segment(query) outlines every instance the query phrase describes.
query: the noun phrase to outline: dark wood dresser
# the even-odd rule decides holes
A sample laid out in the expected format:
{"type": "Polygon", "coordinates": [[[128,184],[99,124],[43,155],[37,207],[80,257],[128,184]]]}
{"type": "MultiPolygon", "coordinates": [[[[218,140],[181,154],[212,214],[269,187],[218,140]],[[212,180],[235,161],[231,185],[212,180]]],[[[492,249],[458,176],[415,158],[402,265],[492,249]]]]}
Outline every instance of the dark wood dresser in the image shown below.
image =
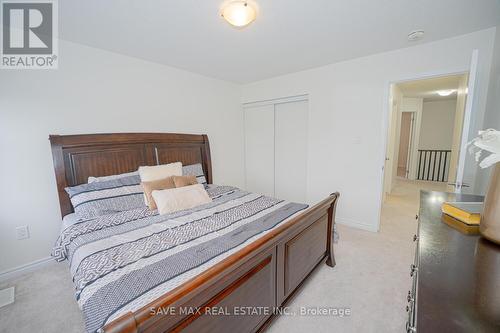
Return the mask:
{"type": "Polygon", "coordinates": [[[500,247],[476,235],[465,235],[441,222],[441,204],[445,201],[482,201],[483,197],[470,195],[459,195],[440,192],[432,192],[422,191],[420,197],[420,207],[418,217],[418,230],[414,238],[416,245],[415,261],[410,268],[410,274],[413,279],[412,287],[408,294],[408,310],[407,332],[417,332],[421,333],[444,332],[500,332],[500,247]]]}

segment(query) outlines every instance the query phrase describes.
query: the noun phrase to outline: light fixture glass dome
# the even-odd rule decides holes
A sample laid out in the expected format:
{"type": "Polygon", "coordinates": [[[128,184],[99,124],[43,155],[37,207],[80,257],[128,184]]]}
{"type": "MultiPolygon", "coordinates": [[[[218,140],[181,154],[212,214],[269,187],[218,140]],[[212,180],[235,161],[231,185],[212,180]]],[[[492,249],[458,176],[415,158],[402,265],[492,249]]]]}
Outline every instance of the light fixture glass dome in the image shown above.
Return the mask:
{"type": "Polygon", "coordinates": [[[449,90],[443,90],[437,91],[437,94],[444,97],[447,96],[448,96],[454,93],[456,91],[452,89],[449,90]]]}
{"type": "Polygon", "coordinates": [[[246,1],[232,1],[225,5],[222,9],[222,15],[227,22],[234,26],[238,27],[242,27],[247,25],[254,21],[256,17],[256,10],[246,1]]]}

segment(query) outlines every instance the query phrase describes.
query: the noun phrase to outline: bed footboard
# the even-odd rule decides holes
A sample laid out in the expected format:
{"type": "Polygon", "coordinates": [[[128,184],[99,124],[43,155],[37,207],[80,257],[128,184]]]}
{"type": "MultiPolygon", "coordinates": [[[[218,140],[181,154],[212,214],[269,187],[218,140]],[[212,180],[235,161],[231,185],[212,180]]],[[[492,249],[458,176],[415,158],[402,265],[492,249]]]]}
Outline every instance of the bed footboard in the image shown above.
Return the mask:
{"type": "Polygon", "coordinates": [[[335,222],[335,210],[340,193],[334,193],[330,196],[204,272],[137,311],[128,313],[105,326],[104,331],[110,333],[157,332],[254,332],[263,330],[267,325],[279,312],[280,307],[284,305],[300,287],[317,265],[324,261],[332,268],[335,264],[333,246],[333,226],[335,222]]]}

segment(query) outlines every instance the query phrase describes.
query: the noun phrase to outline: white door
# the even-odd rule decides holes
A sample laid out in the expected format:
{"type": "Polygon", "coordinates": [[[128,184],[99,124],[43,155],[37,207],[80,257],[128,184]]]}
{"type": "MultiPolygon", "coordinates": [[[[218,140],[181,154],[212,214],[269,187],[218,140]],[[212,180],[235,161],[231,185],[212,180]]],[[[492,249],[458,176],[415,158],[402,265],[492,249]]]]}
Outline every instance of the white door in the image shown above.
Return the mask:
{"type": "Polygon", "coordinates": [[[274,196],[274,111],[274,105],[267,105],[263,106],[249,107],[244,108],[245,153],[245,170],[246,190],[271,196],[274,196]]]}
{"type": "Polygon", "coordinates": [[[402,112],[401,117],[400,135],[399,146],[398,161],[397,176],[404,178],[409,178],[409,174],[412,151],[414,115],[415,112],[402,112]]]}
{"type": "Polygon", "coordinates": [[[470,133],[471,121],[474,118],[475,102],[474,98],[475,94],[477,71],[478,61],[478,50],[474,50],[472,54],[467,90],[465,108],[463,119],[462,133],[461,138],[455,177],[450,175],[449,189],[457,193],[471,193],[473,188],[471,188],[476,168],[474,157],[468,153],[467,144],[476,133],[470,133]]]}
{"type": "Polygon", "coordinates": [[[308,100],[304,100],[285,103],[275,104],[275,196],[278,198],[301,203],[306,202],[307,153],[307,133],[308,111],[308,100]]]}

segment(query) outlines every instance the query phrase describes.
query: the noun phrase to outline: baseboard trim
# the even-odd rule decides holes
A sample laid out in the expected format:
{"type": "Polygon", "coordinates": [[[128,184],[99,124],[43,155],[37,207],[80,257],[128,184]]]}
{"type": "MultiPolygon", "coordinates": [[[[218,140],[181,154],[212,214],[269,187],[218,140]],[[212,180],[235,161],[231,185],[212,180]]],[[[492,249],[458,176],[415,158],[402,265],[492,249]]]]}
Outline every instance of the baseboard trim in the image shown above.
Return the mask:
{"type": "Polygon", "coordinates": [[[365,224],[351,219],[346,218],[336,217],[335,222],[339,224],[345,225],[351,227],[368,231],[373,232],[378,232],[378,228],[376,226],[370,225],[365,224]]]}
{"type": "Polygon", "coordinates": [[[0,282],[14,278],[18,277],[27,273],[29,273],[39,269],[47,265],[54,260],[51,256],[42,258],[26,264],[10,269],[0,272],[0,282]]]}

